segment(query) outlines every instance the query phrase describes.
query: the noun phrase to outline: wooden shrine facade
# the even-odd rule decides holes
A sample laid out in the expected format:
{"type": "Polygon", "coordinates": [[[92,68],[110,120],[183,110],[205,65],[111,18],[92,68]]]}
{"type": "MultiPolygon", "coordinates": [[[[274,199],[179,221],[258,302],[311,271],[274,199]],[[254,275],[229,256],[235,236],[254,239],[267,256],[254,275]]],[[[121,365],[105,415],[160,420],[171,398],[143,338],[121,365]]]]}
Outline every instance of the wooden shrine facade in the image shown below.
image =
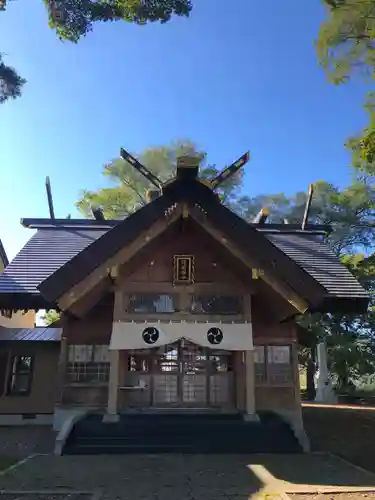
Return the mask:
{"type": "MultiPolygon", "coordinates": [[[[61,330],[60,352],[56,373],[55,408],[95,408],[104,412],[104,419],[114,420],[121,412],[175,409],[239,412],[251,420],[259,410],[273,410],[288,416],[294,425],[302,427],[298,377],[296,316],[311,311],[366,311],[368,296],[356,280],[330,251],[324,240],[329,228],[315,225],[267,224],[261,219],[249,224],[221,203],[212,186],[197,177],[198,169],[185,161],[178,167],[176,178],[161,186],[161,192],[147,204],[123,221],[107,221],[100,215],[93,220],[25,219],[22,224],[38,231],[0,276],[0,307],[4,309],[28,309],[57,308],[63,313],[58,326],[61,330]]],[[[7,395],[6,390],[0,400],[0,412],[6,412],[7,395]]]]}

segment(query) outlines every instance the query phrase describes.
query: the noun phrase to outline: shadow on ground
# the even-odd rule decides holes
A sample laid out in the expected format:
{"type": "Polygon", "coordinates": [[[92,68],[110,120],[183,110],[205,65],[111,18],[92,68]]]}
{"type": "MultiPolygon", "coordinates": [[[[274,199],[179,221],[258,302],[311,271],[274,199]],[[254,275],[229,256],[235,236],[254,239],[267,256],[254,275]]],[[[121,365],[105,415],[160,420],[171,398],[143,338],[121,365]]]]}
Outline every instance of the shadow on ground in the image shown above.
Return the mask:
{"type": "Polygon", "coordinates": [[[375,411],[366,409],[351,409],[336,407],[320,407],[308,406],[302,408],[305,429],[309,437],[313,451],[322,451],[329,452],[342,457],[349,461],[375,473],[375,448],[374,444],[375,424],[375,411]]]}
{"type": "MultiPolygon", "coordinates": [[[[276,479],[289,483],[293,487],[286,489],[291,490],[295,489],[298,490],[300,485],[309,485],[311,491],[319,489],[324,486],[333,487],[347,487],[351,489],[355,487],[364,488],[373,488],[375,491],[375,475],[369,472],[361,470],[338,457],[327,454],[317,454],[291,455],[286,456],[266,455],[261,455],[252,457],[252,469],[256,463],[265,471],[276,479]]],[[[267,481],[265,474],[264,481],[267,481]]]]}
{"type": "MultiPolygon", "coordinates": [[[[366,487],[375,490],[375,475],[359,470],[336,457],[319,454],[306,455],[126,455],[64,456],[60,457],[48,456],[41,456],[34,458],[0,478],[0,494],[12,490],[42,492],[53,491],[56,495],[62,491],[79,492],[101,492],[103,500],[173,500],[246,500],[259,494],[258,498],[271,498],[267,492],[273,491],[272,499],[282,491],[311,493],[319,490],[336,491],[349,491],[366,487]]],[[[46,500],[45,496],[37,495],[38,500],[46,500]]]]}
{"type": "Polygon", "coordinates": [[[246,500],[262,489],[264,484],[248,467],[249,459],[244,456],[220,455],[137,455],[100,456],[67,456],[57,457],[47,456],[37,457],[0,478],[0,489],[8,491],[13,490],[36,491],[58,490],[85,491],[101,491],[105,500],[144,500],[148,499],[161,500],[225,500],[246,500]]]}

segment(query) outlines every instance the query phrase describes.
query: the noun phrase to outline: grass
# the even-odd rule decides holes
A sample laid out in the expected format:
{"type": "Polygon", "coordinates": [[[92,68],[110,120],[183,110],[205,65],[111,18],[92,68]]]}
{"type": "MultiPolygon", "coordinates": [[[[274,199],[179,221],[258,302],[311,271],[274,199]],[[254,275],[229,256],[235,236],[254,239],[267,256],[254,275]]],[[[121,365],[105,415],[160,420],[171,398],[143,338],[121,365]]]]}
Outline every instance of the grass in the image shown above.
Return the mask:
{"type": "Polygon", "coordinates": [[[338,408],[328,407],[303,407],[304,426],[310,440],[312,451],[325,451],[340,456],[345,459],[370,471],[375,473],[375,448],[374,444],[375,426],[375,410],[338,408]]]}
{"type": "Polygon", "coordinates": [[[2,456],[0,454],[0,471],[5,469],[17,462],[17,459],[16,459],[12,457],[2,456]]]}

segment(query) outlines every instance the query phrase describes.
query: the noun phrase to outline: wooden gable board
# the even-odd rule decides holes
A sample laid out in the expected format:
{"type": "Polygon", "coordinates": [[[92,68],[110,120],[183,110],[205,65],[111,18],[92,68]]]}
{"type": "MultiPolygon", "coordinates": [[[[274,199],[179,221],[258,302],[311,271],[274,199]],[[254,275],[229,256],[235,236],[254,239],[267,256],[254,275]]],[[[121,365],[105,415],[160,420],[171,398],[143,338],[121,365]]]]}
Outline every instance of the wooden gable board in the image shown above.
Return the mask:
{"type": "MultiPolygon", "coordinates": [[[[58,299],[58,304],[60,309],[65,310],[69,309],[73,304],[79,301],[86,295],[92,291],[100,282],[106,279],[114,270],[117,274],[117,266],[127,261],[133,257],[152,241],[167,230],[167,228],[176,223],[181,215],[181,207],[177,207],[168,217],[164,216],[156,221],[149,229],[141,232],[138,237],[123,247],[114,255],[107,260],[103,262],[90,273],[65,293],[58,299]]],[[[113,275],[112,279],[117,279],[113,275]]]]}
{"type": "Polygon", "coordinates": [[[255,263],[258,268],[262,269],[271,275],[276,276],[285,284],[286,284],[300,297],[307,300],[314,310],[323,300],[327,293],[326,289],[289,257],[281,251],[259,231],[250,225],[243,219],[214,199],[202,199],[199,203],[203,216],[230,241],[236,245],[243,252],[248,255],[249,259],[255,263]]]}
{"type": "Polygon", "coordinates": [[[124,247],[136,239],[142,231],[151,227],[154,223],[160,219],[173,203],[168,196],[162,196],[138,210],[122,222],[111,229],[75,256],[55,272],[38,286],[39,291],[50,301],[54,302],[66,292],[80,282],[84,278],[113,256],[124,247]]]}

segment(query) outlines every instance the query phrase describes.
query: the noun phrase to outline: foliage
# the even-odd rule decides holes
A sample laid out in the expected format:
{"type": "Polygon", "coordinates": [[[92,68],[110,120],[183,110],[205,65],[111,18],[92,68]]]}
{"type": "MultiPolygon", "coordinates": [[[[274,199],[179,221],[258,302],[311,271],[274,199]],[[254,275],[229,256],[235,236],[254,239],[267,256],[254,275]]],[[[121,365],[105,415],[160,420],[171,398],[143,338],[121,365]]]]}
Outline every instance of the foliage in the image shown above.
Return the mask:
{"type": "Polygon", "coordinates": [[[15,70],[15,69],[5,64],[2,54],[0,54],[0,104],[11,98],[14,99],[20,96],[23,85],[26,83],[26,80],[19,76],[15,70]]]}
{"type": "MultiPolygon", "coordinates": [[[[327,18],[321,25],[316,46],[320,63],[326,71],[329,80],[337,84],[345,82],[354,75],[363,75],[372,83],[375,76],[375,0],[324,0],[327,10],[327,18]]],[[[375,130],[374,93],[369,93],[366,106],[370,115],[369,125],[363,130],[361,134],[349,141],[348,146],[353,152],[353,162],[361,160],[372,166],[372,175],[375,173],[374,161],[375,155],[375,130]]]]}
{"type": "MultiPolygon", "coordinates": [[[[81,194],[81,198],[76,205],[85,216],[91,217],[91,206],[100,206],[103,210],[105,217],[109,219],[126,217],[140,207],[146,204],[146,191],[151,187],[148,181],[127,162],[118,158],[104,166],[103,175],[112,182],[113,186],[93,191],[84,190],[81,194]]],[[[213,178],[218,172],[215,166],[208,164],[206,153],[198,150],[190,140],[181,140],[166,146],[147,149],[138,155],[138,160],[143,164],[163,182],[175,176],[176,160],[179,156],[186,154],[198,156],[201,160],[200,175],[205,178],[213,178]]],[[[234,205],[236,198],[236,193],[241,185],[243,172],[241,171],[222,185],[221,193],[227,205],[234,205]]]]}
{"type": "MultiPolygon", "coordinates": [[[[310,223],[332,225],[333,231],[328,241],[335,254],[340,255],[344,252],[351,252],[355,250],[359,242],[364,248],[368,248],[375,244],[375,235],[373,229],[373,223],[375,215],[375,202],[374,191],[371,185],[358,176],[354,178],[352,183],[346,188],[342,190],[331,184],[321,181],[314,184],[314,193],[309,218],[310,223]]],[[[242,197],[238,200],[236,208],[245,219],[250,220],[264,206],[268,207],[271,212],[269,222],[283,222],[286,218],[289,223],[301,223],[308,193],[298,192],[289,198],[283,193],[256,196],[252,198],[242,197]]]]}
{"type": "MultiPolygon", "coordinates": [[[[363,254],[342,255],[342,262],[348,267],[358,280],[370,293],[372,297],[367,315],[322,314],[307,315],[299,319],[300,324],[309,330],[317,341],[326,341],[328,349],[330,368],[336,379],[339,392],[350,392],[354,386],[354,382],[365,375],[375,374],[375,254],[367,256],[363,254]]],[[[303,364],[306,365],[312,354],[303,350],[303,364]]]]}
{"type": "MultiPolygon", "coordinates": [[[[322,181],[315,183],[309,223],[330,224],[334,230],[326,240],[331,248],[351,270],[369,291],[374,290],[374,279],[375,271],[371,254],[375,247],[375,233],[374,229],[375,211],[375,199],[371,169],[363,162],[356,165],[356,173],[351,184],[343,189],[322,181]]],[[[326,340],[329,346],[331,368],[336,375],[341,386],[346,386],[361,375],[374,373],[375,337],[375,320],[373,307],[367,315],[360,316],[350,315],[309,314],[299,319],[300,325],[308,329],[316,341],[326,340]]],[[[300,223],[303,216],[307,193],[299,192],[290,197],[282,193],[257,196],[253,198],[242,197],[239,201],[238,209],[242,216],[250,220],[263,205],[271,209],[269,221],[280,222],[287,218],[290,223],[300,223]]],[[[314,352],[309,348],[300,348],[299,361],[307,371],[307,383],[310,400],[313,396],[314,352]]]]}
{"type": "Polygon", "coordinates": [[[326,70],[330,80],[337,84],[347,81],[353,72],[373,77],[375,66],[374,35],[375,37],[375,2],[371,0],[323,0],[327,8],[327,20],[321,24],[317,46],[318,55],[322,65],[326,70]]]}
{"type": "Polygon", "coordinates": [[[352,151],[352,160],[354,168],[361,174],[369,177],[368,182],[374,185],[375,177],[375,93],[370,93],[365,107],[367,109],[369,116],[369,125],[363,129],[362,133],[349,139],[346,145],[348,149],[352,151]]]}
{"type": "Polygon", "coordinates": [[[168,22],[173,15],[184,16],[188,16],[191,10],[192,5],[190,0],[110,0],[106,1],[84,0],[44,0],[46,6],[49,13],[49,23],[50,27],[56,30],[57,35],[60,39],[76,42],[83,36],[92,30],[93,24],[100,21],[105,22],[123,20],[130,23],[135,23],[141,25],[158,21],[162,23],[168,22]]]}
{"type": "Polygon", "coordinates": [[[60,314],[58,311],[54,310],[49,310],[48,309],[42,318],[44,322],[45,325],[47,326],[51,325],[60,319],[60,314]]]}
{"type": "MultiPolygon", "coordinates": [[[[49,26],[56,31],[57,36],[62,40],[67,40],[75,43],[93,29],[93,25],[100,21],[105,22],[123,20],[127,22],[142,25],[153,22],[167,23],[173,15],[182,16],[188,16],[192,8],[191,0],[109,0],[105,1],[89,0],[44,0],[49,16],[49,26]]],[[[26,82],[13,68],[4,64],[0,54],[0,104],[11,98],[16,98],[20,96],[22,87],[26,82]]],[[[6,0],[0,0],[0,11],[4,11],[6,7],[6,0]]]]}

